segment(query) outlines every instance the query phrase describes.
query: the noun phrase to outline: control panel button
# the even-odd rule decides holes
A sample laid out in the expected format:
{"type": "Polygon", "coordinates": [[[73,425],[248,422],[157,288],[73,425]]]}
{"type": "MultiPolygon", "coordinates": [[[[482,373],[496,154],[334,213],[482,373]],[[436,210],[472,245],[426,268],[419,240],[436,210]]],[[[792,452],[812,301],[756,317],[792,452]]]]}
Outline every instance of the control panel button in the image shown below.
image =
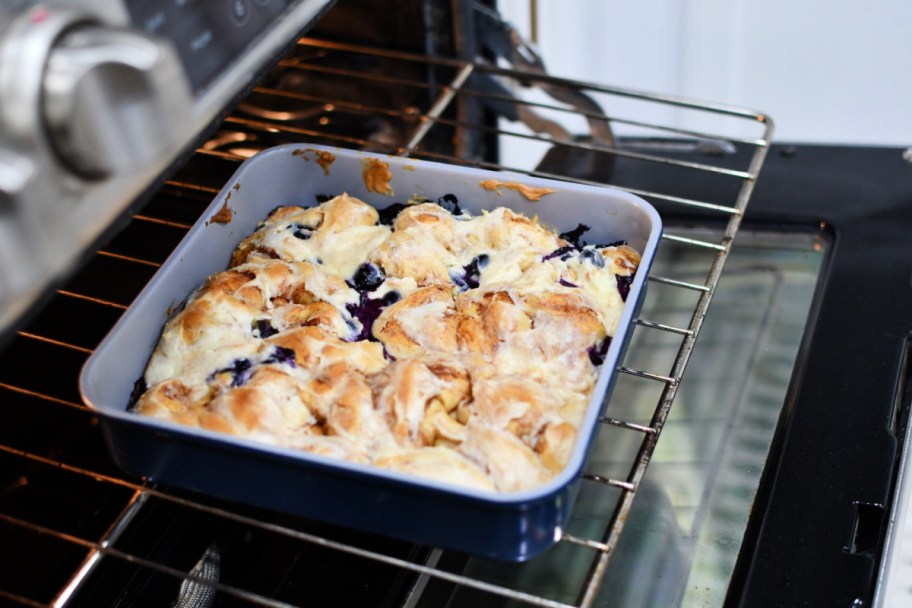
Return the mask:
{"type": "Polygon", "coordinates": [[[85,177],[100,177],[134,171],[156,162],[186,138],[188,111],[193,101],[179,59],[168,44],[135,31],[97,26],[85,26],[66,33],[49,55],[43,84],[45,124],[58,154],[78,173],[85,177]]]}
{"type": "Polygon", "coordinates": [[[248,0],[228,0],[229,2],[231,19],[234,24],[240,26],[244,25],[250,20],[250,6],[248,0]]]}

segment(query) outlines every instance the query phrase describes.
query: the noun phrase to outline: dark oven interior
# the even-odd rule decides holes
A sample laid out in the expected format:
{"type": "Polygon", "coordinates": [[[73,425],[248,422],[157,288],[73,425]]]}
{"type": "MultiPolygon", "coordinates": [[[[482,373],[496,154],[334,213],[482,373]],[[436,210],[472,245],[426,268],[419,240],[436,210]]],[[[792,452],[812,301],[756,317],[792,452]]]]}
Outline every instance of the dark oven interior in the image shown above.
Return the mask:
{"type": "Polygon", "coordinates": [[[909,170],[895,150],[771,145],[771,124],[762,113],[629,91],[549,76],[492,11],[469,3],[404,2],[395,10],[372,10],[373,3],[343,0],[283,58],[220,124],[185,164],[152,191],[142,209],[85,264],[0,354],[0,390],[4,420],[0,428],[0,600],[11,605],[123,606],[142,605],[215,606],[669,605],[694,601],[790,605],[821,593],[808,581],[830,580],[827,596],[846,604],[871,596],[907,404],[899,391],[909,316],[908,259],[894,259],[908,229],[909,170]],[[81,365],[243,160],[266,146],[305,141],[616,186],[645,197],[659,209],[667,228],[617,390],[608,408],[570,527],[555,548],[525,564],[503,564],[388,539],[363,533],[229,503],[126,476],[111,463],[97,419],[83,406],[76,381],[81,365]],[[682,129],[640,118],[642,109],[695,114],[713,129],[682,129]],[[505,151],[516,147],[532,149],[533,162],[515,166],[505,151]],[[712,407],[718,386],[733,386],[732,406],[712,407]],[[872,296],[873,284],[895,298],[872,296]],[[699,557],[715,546],[716,561],[699,557]],[[697,574],[718,566],[719,575],[697,574]]]}

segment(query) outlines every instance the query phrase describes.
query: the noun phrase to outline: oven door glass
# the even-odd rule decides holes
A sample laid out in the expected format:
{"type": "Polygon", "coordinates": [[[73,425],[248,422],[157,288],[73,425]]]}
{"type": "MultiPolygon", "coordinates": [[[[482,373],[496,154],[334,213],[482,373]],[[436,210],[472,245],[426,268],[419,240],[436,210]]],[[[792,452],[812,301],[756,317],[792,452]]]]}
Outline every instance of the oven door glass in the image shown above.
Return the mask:
{"type": "MultiPolygon", "coordinates": [[[[805,232],[772,233],[743,228],[726,266],[694,353],[646,475],[638,488],[634,504],[604,578],[596,606],[710,606],[723,604],[773,437],[784,405],[813,304],[816,287],[829,244],[825,235],[805,232]]],[[[562,542],[547,553],[520,567],[473,559],[467,563],[464,574],[572,605],[591,574],[592,550],[562,542]]],[[[593,539],[609,526],[610,512],[620,490],[598,483],[584,483],[567,533],[593,539]]],[[[590,474],[623,479],[630,468],[638,437],[624,429],[604,424],[588,467],[590,474]]],[[[605,416],[647,425],[658,397],[636,377],[621,375],[605,416]]],[[[674,359],[681,342],[665,332],[635,332],[625,363],[638,369],[664,369],[674,359]]],[[[686,328],[694,307],[684,291],[651,284],[641,317],[673,319],[686,328]]],[[[694,279],[706,265],[691,249],[665,243],[655,263],[667,276],[682,280],[694,279]]],[[[452,605],[489,605],[492,597],[461,587],[452,605]]],[[[700,239],[708,236],[695,231],[690,234],[700,239]]]]}

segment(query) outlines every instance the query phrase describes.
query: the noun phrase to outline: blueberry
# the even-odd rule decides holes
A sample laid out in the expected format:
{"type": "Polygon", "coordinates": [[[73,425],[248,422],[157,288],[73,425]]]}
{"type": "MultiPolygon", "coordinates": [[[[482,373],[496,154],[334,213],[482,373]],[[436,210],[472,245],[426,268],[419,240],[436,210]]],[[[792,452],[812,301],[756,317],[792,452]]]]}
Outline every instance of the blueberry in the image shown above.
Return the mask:
{"type": "Polygon", "coordinates": [[[268,319],[260,319],[253,322],[253,333],[254,337],[263,338],[267,338],[279,332],[275,327],[274,328],[268,319]]]}
{"type": "Polygon", "coordinates": [[[295,366],[295,352],[293,349],[279,346],[276,346],[274,352],[262,362],[266,364],[273,364],[277,363],[289,365],[293,367],[295,366]]]}
{"type": "Polygon", "coordinates": [[[573,288],[578,288],[579,286],[562,278],[558,282],[563,286],[573,288]]]}
{"type": "Polygon", "coordinates": [[[575,229],[558,235],[563,239],[571,243],[575,248],[581,248],[585,245],[580,240],[583,234],[589,230],[590,230],[590,226],[580,223],[575,229]]]}
{"type": "Polygon", "coordinates": [[[358,305],[347,305],[348,312],[361,323],[361,331],[353,337],[353,341],[372,340],[373,338],[371,331],[374,323],[381,313],[384,307],[383,299],[370,299],[362,298],[362,302],[358,305]]]}
{"type": "Polygon", "coordinates": [[[296,223],[288,226],[288,229],[293,231],[292,234],[297,238],[302,240],[306,240],[310,239],[313,233],[312,229],[300,223],[296,223]]]}
{"type": "Polygon", "coordinates": [[[408,206],[403,203],[395,203],[386,208],[378,211],[379,219],[378,223],[382,225],[392,225],[397,215],[408,206]]]}
{"type": "Polygon", "coordinates": [[[358,267],[353,276],[350,285],[356,289],[363,292],[371,292],[377,289],[385,280],[386,276],[384,270],[380,266],[370,263],[364,263],[358,267]]]}
{"type": "MultiPolygon", "coordinates": [[[[460,292],[468,290],[470,287],[469,283],[467,280],[468,277],[466,273],[461,274],[458,272],[450,272],[449,276],[453,283],[457,288],[460,292]]],[[[476,280],[474,287],[477,287],[477,282],[476,280]]]]}
{"type": "Polygon", "coordinates": [[[562,260],[569,259],[570,255],[574,250],[574,246],[565,246],[559,248],[547,255],[542,258],[542,262],[558,257],[562,260]]]}
{"type": "Polygon", "coordinates": [[[464,267],[464,277],[460,284],[454,278],[454,282],[459,286],[462,292],[466,289],[479,287],[481,270],[489,264],[490,260],[490,256],[486,254],[480,254],[471,261],[468,265],[464,267]],[[461,283],[466,286],[462,288],[461,283]]]}
{"type": "Polygon", "coordinates": [[[229,367],[218,370],[210,376],[210,380],[223,373],[230,373],[232,377],[231,386],[236,387],[243,386],[249,379],[251,374],[252,362],[248,359],[236,359],[229,367]]]}
{"type": "Polygon", "coordinates": [[[452,194],[445,194],[436,201],[438,205],[449,212],[454,215],[462,215],[463,212],[458,203],[458,198],[452,194]]]}
{"type": "Polygon", "coordinates": [[[598,344],[592,346],[587,349],[587,353],[591,362],[595,366],[600,366],[604,362],[605,356],[611,343],[611,338],[609,335],[598,344]]]}
{"type": "Polygon", "coordinates": [[[598,250],[588,246],[581,251],[581,259],[589,262],[600,268],[604,268],[605,262],[603,257],[598,250]]]}
{"type": "Polygon", "coordinates": [[[127,411],[132,410],[136,405],[141,397],[141,396],[149,389],[143,375],[135,381],[135,382],[127,404],[127,411]]]}
{"type": "Polygon", "coordinates": [[[600,249],[612,247],[616,247],[624,245],[627,245],[627,241],[623,240],[619,240],[619,241],[612,242],[607,244],[597,245],[595,246],[600,249]]]}
{"type": "MultiPolygon", "coordinates": [[[[386,307],[398,301],[401,297],[397,291],[391,290],[381,298],[372,299],[362,292],[359,304],[346,305],[346,309],[350,315],[361,322],[361,331],[351,339],[352,341],[369,340],[375,340],[371,332],[373,323],[379,316],[386,307]]],[[[348,325],[354,329],[353,322],[348,325]]]]}
{"type": "Polygon", "coordinates": [[[617,287],[621,297],[625,303],[629,293],[630,287],[632,283],[634,278],[634,274],[626,276],[616,275],[617,287]]]}

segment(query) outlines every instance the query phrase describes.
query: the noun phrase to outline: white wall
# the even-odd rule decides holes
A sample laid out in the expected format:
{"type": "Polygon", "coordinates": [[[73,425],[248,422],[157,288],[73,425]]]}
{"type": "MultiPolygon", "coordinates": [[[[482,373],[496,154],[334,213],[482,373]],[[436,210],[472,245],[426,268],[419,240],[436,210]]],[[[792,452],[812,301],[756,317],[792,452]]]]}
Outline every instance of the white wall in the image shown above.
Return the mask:
{"type": "MultiPolygon", "coordinates": [[[[538,47],[551,73],[601,83],[743,106],[765,112],[775,120],[775,141],[912,145],[912,0],[632,0],[538,0],[538,47]]],[[[500,0],[500,11],[528,36],[530,0],[500,0]]]]}

